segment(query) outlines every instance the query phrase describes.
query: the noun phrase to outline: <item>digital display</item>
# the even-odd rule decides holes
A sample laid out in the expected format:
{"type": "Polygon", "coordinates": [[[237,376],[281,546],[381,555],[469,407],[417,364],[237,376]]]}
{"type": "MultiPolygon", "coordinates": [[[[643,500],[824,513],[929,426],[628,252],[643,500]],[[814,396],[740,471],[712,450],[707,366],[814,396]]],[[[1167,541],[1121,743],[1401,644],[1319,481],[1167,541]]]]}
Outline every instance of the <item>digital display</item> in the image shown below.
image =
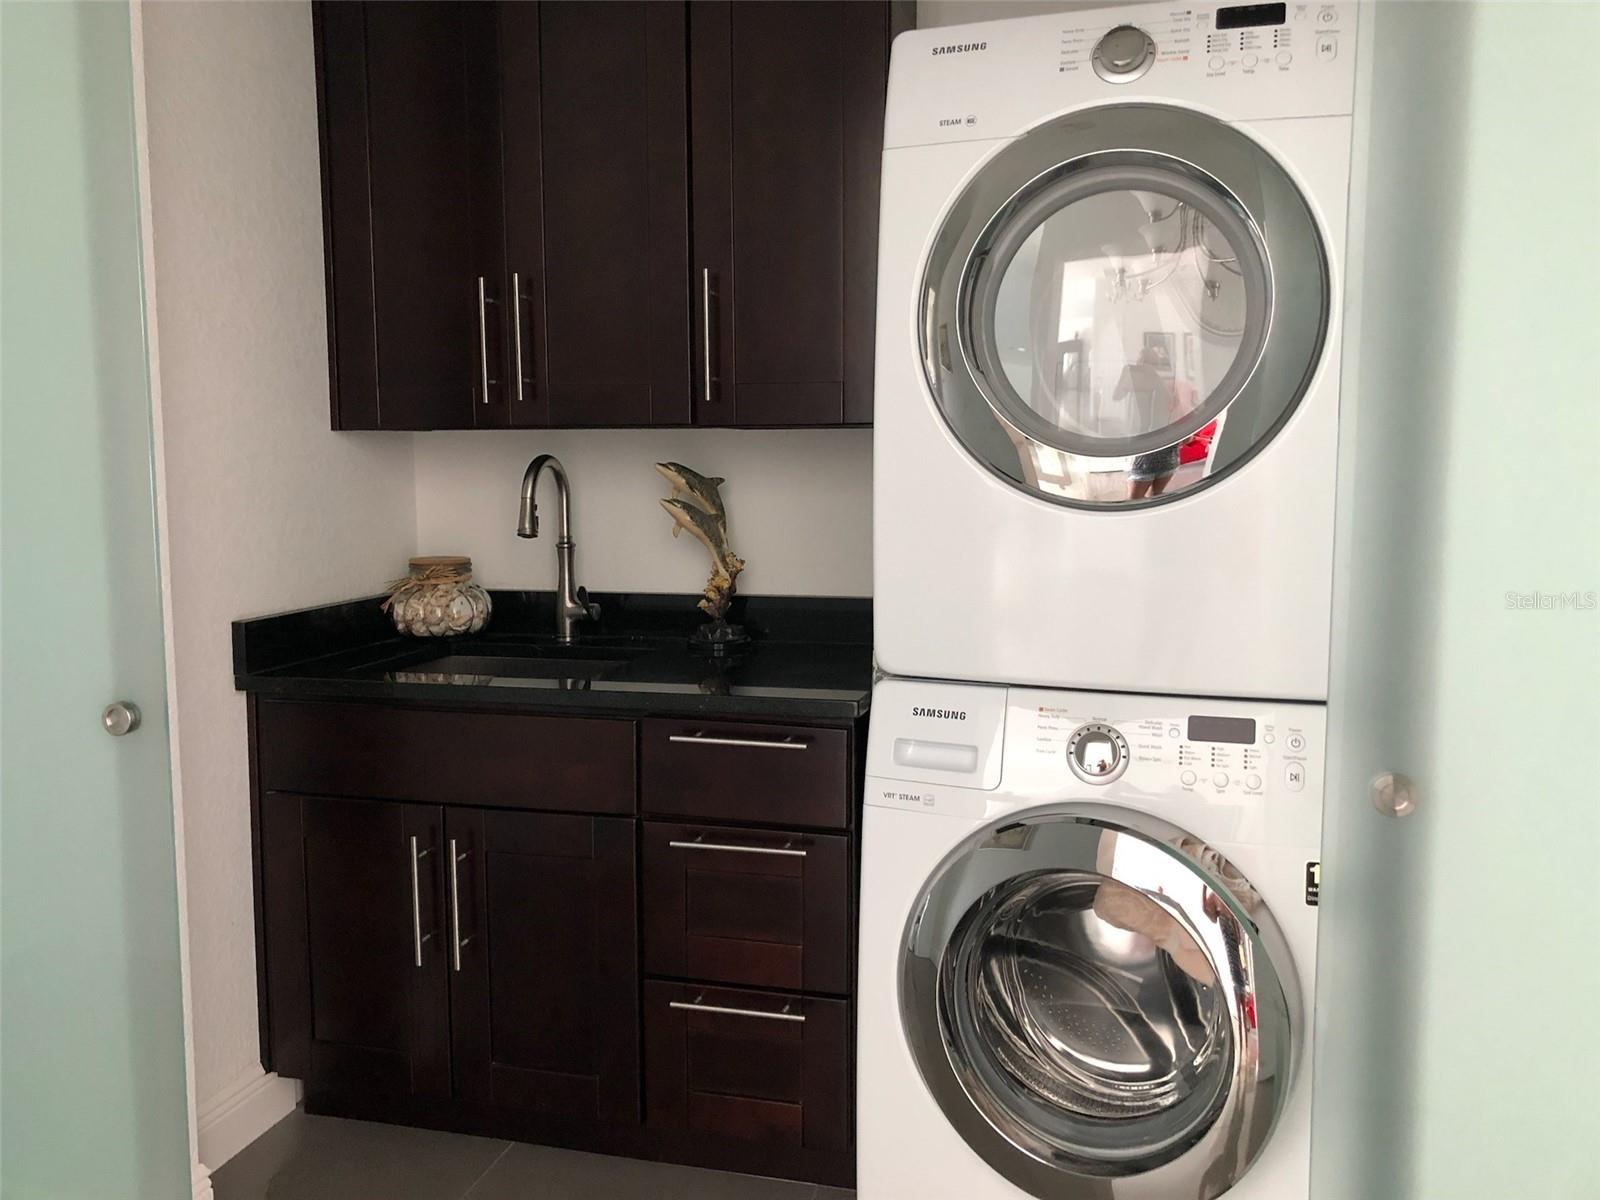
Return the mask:
{"type": "Polygon", "coordinates": [[[1189,716],[1187,727],[1187,739],[1196,742],[1227,743],[1251,745],[1256,742],[1256,723],[1254,719],[1210,716],[1189,716]]]}
{"type": "Polygon", "coordinates": [[[1219,8],[1216,12],[1216,27],[1219,31],[1239,28],[1284,25],[1287,18],[1286,3],[1241,5],[1219,8]]]}

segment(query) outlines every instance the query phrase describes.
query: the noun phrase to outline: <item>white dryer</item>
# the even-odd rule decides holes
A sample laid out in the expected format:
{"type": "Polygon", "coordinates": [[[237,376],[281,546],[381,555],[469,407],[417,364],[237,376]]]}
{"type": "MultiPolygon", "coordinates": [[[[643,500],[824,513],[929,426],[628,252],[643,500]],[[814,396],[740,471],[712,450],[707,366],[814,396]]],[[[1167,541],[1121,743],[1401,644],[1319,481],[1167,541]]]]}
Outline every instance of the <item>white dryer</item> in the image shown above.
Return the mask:
{"type": "Polygon", "coordinates": [[[858,1192],[862,1200],[1148,1200],[1305,1200],[1309,1192],[1310,1064],[1325,712],[1320,705],[1206,700],[884,680],[874,692],[865,793],[858,999],[858,1192]]]}
{"type": "Polygon", "coordinates": [[[874,583],[878,661],[893,674],[1197,695],[1326,699],[1339,372],[1339,313],[1354,90],[1355,4],[1139,5],[907,33],[894,42],[883,158],[876,362],[874,583]]]}

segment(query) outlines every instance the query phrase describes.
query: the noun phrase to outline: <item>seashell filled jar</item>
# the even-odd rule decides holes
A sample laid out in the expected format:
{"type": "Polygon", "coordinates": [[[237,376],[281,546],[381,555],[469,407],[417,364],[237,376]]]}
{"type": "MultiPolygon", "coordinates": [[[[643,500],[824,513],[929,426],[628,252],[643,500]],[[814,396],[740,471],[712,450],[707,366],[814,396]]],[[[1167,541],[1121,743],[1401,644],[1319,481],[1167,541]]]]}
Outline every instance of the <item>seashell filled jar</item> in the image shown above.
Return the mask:
{"type": "Polygon", "coordinates": [[[388,599],[383,603],[401,634],[420,637],[454,636],[479,632],[484,628],[491,614],[491,600],[486,590],[472,581],[471,558],[460,556],[424,556],[410,559],[408,576],[391,584],[388,599]]]}

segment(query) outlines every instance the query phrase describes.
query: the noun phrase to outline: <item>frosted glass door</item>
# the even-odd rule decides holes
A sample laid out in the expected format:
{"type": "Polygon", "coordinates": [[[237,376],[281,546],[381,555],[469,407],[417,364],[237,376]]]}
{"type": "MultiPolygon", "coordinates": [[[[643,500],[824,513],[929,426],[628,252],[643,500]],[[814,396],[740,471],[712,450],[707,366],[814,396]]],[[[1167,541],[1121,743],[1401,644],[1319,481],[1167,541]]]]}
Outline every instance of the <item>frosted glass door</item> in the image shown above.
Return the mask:
{"type": "Polygon", "coordinates": [[[179,955],[178,911],[161,616],[153,509],[151,416],[143,322],[129,12],[121,3],[0,3],[0,460],[0,739],[0,1194],[7,1200],[176,1200],[191,1193],[179,955]],[[126,736],[109,736],[101,710],[118,699],[138,705],[143,722],[126,736]]]}
{"type": "Polygon", "coordinates": [[[1318,988],[1312,1163],[1314,1200],[1591,1200],[1600,1195],[1600,1040],[1595,1037],[1600,980],[1600,782],[1600,409],[1594,362],[1600,325],[1600,78],[1592,61],[1600,30],[1597,4],[1378,4],[1363,6],[1368,155],[1351,203],[1366,228],[1348,275],[1356,292],[1341,418],[1341,555],[1338,563],[1318,988]],[[1403,819],[1380,815],[1368,798],[1372,777],[1396,769],[1414,778],[1419,806],[1403,819]]]}

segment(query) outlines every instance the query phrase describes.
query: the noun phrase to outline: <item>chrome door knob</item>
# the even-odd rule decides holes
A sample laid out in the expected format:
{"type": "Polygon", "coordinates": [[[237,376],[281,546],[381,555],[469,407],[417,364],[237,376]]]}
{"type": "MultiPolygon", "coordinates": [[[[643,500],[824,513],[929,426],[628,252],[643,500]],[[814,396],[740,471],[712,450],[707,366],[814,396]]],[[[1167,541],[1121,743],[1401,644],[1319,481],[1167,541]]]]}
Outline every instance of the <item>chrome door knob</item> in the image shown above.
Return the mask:
{"type": "Polygon", "coordinates": [[[117,737],[124,736],[138,729],[142,720],[142,715],[137,705],[128,701],[118,701],[107,706],[102,715],[103,726],[110,735],[117,737]]]}

